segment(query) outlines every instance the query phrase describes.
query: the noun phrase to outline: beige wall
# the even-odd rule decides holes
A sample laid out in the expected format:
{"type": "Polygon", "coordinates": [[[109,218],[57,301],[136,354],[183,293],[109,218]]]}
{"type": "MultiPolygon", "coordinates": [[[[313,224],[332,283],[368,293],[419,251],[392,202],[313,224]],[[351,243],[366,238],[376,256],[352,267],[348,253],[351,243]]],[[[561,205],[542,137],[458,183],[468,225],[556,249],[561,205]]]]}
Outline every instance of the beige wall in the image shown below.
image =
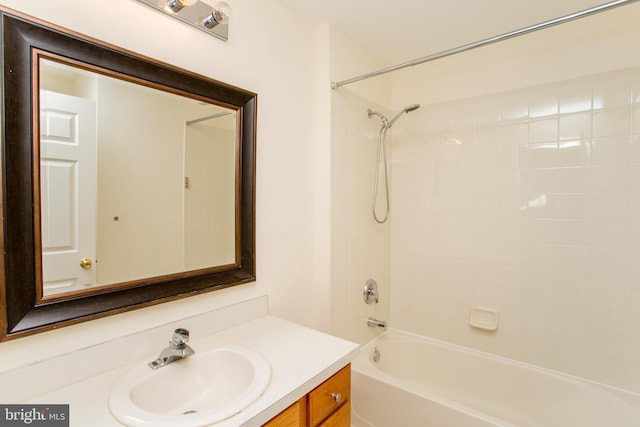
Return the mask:
{"type": "Polygon", "coordinates": [[[639,61],[635,53],[639,46],[637,19],[640,12],[640,5],[633,4],[550,28],[403,70],[392,74],[394,111],[412,103],[420,102],[428,104],[472,97],[574,78],[636,65],[639,61]]]}
{"type": "Polygon", "coordinates": [[[6,369],[176,320],[261,295],[268,295],[272,314],[310,326],[326,324],[328,307],[328,283],[325,279],[328,269],[327,215],[321,213],[329,207],[324,201],[328,198],[329,172],[326,167],[316,167],[316,156],[328,147],[323,137],[328,134],[328,107],[313,101],[329,92],[326,73],[327,50],[323,48],[322,30],[302,20],[275,1],[234,0],[234,17],[227,43],[164,16],[133,0],[96,1],[0,0],[2,5],[145,55],[258,93],[257,154],[257,282],[81,324],[0,344],[0,370],[6,369]]]}

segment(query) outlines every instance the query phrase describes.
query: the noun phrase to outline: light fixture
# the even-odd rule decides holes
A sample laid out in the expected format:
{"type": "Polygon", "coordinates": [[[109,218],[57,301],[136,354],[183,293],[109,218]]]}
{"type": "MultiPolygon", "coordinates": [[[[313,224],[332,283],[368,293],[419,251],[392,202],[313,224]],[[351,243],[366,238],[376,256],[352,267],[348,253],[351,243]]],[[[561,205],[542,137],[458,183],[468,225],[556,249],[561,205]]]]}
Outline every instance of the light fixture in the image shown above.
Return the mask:
{"type": "Polygon", "coordinates": [[[177,19],[196,28],[223,40],[228,40],[228,23],[232,14],[231,7],[227,2],[223,1],[218,2],[211,6],[200,0],[136,0],[142,3],[177,19]]]}

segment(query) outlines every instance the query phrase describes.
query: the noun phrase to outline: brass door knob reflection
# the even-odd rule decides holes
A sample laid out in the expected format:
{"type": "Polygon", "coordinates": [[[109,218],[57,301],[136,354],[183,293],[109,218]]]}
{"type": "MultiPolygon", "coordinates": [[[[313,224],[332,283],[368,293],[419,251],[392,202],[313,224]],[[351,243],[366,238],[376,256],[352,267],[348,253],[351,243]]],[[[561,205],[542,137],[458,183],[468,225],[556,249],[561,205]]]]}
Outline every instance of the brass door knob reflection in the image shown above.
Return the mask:
{"type": "Polygon", "coordinates": [[[90,269],[92,266],[92,260],[88,258],[83,258],[80,262],[80,264],[81,268],[86,269],[90,269]]]}

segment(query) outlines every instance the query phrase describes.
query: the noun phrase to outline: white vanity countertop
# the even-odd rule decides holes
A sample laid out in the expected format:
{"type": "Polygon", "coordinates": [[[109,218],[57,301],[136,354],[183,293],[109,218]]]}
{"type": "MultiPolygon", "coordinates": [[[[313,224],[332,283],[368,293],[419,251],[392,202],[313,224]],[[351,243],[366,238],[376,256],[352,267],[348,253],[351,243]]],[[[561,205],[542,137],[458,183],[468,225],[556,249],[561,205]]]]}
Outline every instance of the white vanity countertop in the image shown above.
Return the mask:
{"type": "MultiPolygon", "coordinates": [[[[217,427],[250,426],[260,426],[286,408],[353,360],[358,352],[359,345],[270,315],[259,318],[210,335],[201,339],[192,336],[190,344],[197,353],[199,345],[218,344],[232,344],[242,346],[257,352],[267,359],[271,366],[271,380],[263,395],[247,408],[234,416],[213,425],[217,427]]],[[[117,380],[134,365],[152,360],[158,354],[152,354],[147,358],[117,369],[111,370],[29,400],[29,403],[54,404],[70,404],[70,426],[75,427],[93,426],[92,427],[121,425],[111,415],[108,408],[108,395],[117,380]]],[[[158,353],[162,350],[160,343],[158,353]]]]}

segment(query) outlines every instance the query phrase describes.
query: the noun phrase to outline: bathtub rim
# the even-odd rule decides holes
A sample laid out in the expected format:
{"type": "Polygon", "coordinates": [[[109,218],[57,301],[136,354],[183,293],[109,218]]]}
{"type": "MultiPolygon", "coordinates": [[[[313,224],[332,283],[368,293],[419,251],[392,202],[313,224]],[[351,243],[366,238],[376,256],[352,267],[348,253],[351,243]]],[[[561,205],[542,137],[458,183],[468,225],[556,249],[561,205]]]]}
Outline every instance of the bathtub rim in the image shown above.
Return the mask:
{"type": "Polygon", "coordinates": [[[591,386],[610,393],[623,400],[628,404],[640,411],[640,393],[588,379],[531,363],[513,359],[493,353],[476,349],[426,336],[390,327],[368,342],[361,345],[359,354],[352,362],[352,368],[362,374],[383,378],[395,386],[406,389],[405,384],[391,375],[377,368],[369,359],[370,352],[383,337],[396,336],[407,339],[413,339],[444,347],[453,350],[480,357],[484,359],[491,359],[514,367],[521,368],[531,371],[537,371],[546,375],[557,376],[566,381],[591,386]],[[364,364],[365,369],[361,369],[364,364]]]}

